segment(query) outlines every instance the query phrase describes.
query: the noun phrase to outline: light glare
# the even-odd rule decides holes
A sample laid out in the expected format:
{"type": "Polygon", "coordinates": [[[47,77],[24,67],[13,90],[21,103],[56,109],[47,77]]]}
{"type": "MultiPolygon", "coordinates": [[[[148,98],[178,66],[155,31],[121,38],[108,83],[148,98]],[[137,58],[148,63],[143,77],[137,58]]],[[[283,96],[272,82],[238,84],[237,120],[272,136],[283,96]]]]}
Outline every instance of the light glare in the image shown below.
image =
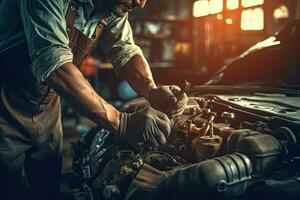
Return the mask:
{"type": "Polygon", "coordinates": [[[225,21],[226,24],[231,25],[233,24],[233,20],[231,18],[227,18],[225,21]]]}
{"type": "Polygon", "coordinates": [[[223,0],[210,0],[210,13],[212,14],[216,14],[222,12],[223,8],[223,0]]]}
{"type": "Polygon", "coordinates": [[[209,15],[210,11],[209,2],[208,0],[199,0],[194,2],[193,11],[193,16],[196,17],[200,17],[209,15]]]}
{"type": "Polygon", "coordinates": [[[257,8],[253,9],[249,9],[242,11],[241,22],[241,29],[244,30],[263,30],[264,28],[264,12],[262,8],[257,8]]]}
{"type": "Polygon", "coordinates": [[[283,5],[281,5],[281,6],[274,10],[273,14],[273,18],[276,19],[285,19],[289,18],[289,10],[287,6],[283,5]]]}
{"type": "Polygon", "coordinates": [[[264,0],[242,0],[242,2],[241,3],[243,7],[248,7],[260,5],[264,4],[264,0]]]}
{"type": "Polygon", "coordinates": [[[239,6],[239,0],[227,0],[226,2],[226,6],[228,10],[233,10],[238,8],[239,6]]]}

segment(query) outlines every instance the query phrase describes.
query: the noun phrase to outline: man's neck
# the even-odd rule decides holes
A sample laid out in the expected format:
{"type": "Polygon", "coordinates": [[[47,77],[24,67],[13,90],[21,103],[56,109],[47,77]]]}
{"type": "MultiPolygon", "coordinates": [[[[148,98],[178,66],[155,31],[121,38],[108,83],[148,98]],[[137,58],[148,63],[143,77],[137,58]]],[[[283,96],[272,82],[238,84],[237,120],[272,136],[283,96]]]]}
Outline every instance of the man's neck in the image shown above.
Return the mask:
{"type": "Polygon", "coordinates": [[[92,0],[93,3],[96,10],[104,10],[105,7],[104,4],[103,0],[92,0]]]}

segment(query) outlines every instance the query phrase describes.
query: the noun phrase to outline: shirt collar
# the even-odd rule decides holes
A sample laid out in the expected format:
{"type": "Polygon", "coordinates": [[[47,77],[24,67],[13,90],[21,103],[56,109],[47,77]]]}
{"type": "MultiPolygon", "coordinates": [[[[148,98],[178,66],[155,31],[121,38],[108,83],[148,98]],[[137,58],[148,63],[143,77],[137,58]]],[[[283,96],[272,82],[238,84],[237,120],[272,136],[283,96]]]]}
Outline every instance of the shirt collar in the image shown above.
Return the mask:
{"type": "Polygon", "coordinates": [[[91,13],[94,11],[94,7],[93,0],[77,0],[81,6],[82,6],[84,10],[84,14],[87,19],[90,18],[91,13]]]}
{"type": "Polygon", "coordinates": [[[76,0],[79,2],[83,2],[87,3],[88,2],[92,4],[94,3],[92,1],[94,0],[76,0]]]}
{"type": "Polygon", "coordinates": [[[99,10],[95,10],[94,3],[93,5],[93,0],[77,0],[80,4],[81,2],[84,9],[85,14],[87,18],[90,18],[92,13],[94,12],[93,17],[94,15],[98,16],[107,17],[111,16],[112,13],[108,12],[104,12],[99,10]]]}

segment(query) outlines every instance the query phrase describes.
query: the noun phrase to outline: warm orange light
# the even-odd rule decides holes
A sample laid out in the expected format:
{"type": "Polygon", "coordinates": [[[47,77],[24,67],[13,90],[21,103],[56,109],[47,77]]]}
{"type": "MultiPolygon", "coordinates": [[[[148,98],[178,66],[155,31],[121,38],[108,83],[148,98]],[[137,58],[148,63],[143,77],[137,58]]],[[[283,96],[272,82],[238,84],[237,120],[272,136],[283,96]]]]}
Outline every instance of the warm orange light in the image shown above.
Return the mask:
{"type": "Polygon", "coordinates": [[[223,19],[223,15],[222,14],[218,14],[217,17],[218,20],[222,20],[223,19]]]}
{"type": "Polygon", "coordinates": [[[263,30],[264,28],[264,12],[262,8],[256,8],[252,9],[249,9],[242,11],[241,22],[241,29],[244,30],[263,30]]]}
{"type": "Polygon", "coordinates": [[[185,42],[177,42],[175,46],[175,50],[176,54],[187,55],[189,55],[191,52],[191,45],[189,43],[185,42]]]}
{"type": "Polygon", "coordinates": [[[231,18],[227,18],[225,21],[226,24],[231,25],[233,24],[233,20],[231,18]]]}
{"type": "Polygon", "coordinates": [[[242,0],[242,2],[241,3],[243,7],[248,7],[260,5],[264,4],[264,0],[242,0]]]}
{"type": "Polygon", "coordinates": [[[289,18],[289,10],[287,6],[283,5],[280,6],[276,9],[274,10],[273,14],[273,18],[276,19],[285,19],[289,18]]]}
{"type": "Polygon", "coordinates": [[[212,14],[216,14],[222,12],[223,8],[223,0],[210,0],[210,13],[212,14]]]}
{"type": "Polygon", "coordinates": [[[239,0],[227,0],[226,3],[226,5],[227,9],[232,10],[237,9],[239,6],[239,0]]]}
{"type": "Polygon", "coordinates": [[[194,2],[193,11],[193,16],[196,17],[200,17],[209,15],[210,11],[209,1],[207,0],[199,0],[194,2]]]}

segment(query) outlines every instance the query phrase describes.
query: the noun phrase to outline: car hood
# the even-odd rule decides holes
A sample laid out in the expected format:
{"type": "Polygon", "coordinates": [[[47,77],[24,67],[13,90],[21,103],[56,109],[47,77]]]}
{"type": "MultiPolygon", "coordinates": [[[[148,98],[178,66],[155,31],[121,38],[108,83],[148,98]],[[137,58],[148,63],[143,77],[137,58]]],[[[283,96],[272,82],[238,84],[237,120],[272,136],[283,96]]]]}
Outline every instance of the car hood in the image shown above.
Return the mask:
{"type": "Polygon", "coordinates": [[[251,84],[278,87],[287,87],[300,88],[300,78],[298,77],[300,73],[300,47],[299,43],[300,39],[300,20],[292,20],[283,29],[273,35],[251,47],[243,53],[234,59],[228,64],[222,67],[205,85],[232,85],[251,84]]]}

